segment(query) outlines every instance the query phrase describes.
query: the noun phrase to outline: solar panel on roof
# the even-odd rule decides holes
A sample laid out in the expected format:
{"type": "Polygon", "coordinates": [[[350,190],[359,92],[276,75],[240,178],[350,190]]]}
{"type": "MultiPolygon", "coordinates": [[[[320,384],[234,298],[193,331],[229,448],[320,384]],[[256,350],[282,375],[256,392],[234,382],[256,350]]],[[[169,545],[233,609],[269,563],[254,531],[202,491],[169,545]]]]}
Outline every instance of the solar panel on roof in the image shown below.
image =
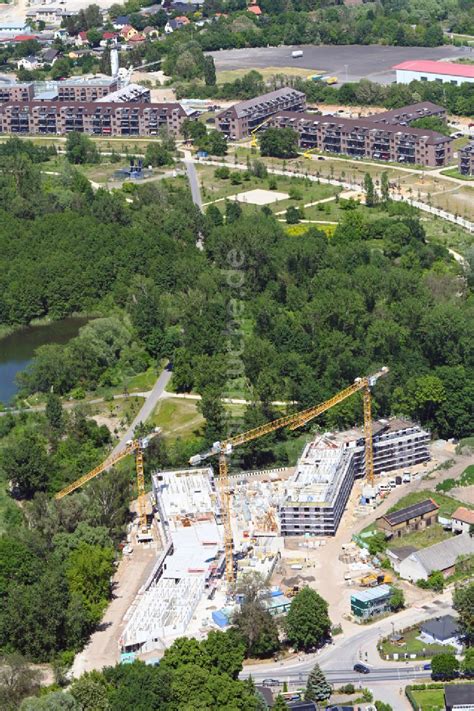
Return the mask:
{"type": "Polygon", "coordinates": [[[431,500],[426,500],[418,503],[395,512],[390,513],[385,515],[386,520],[392,525],[395,525],[403,522],[411,518],[436,510],[439,507],[431,500]]]}

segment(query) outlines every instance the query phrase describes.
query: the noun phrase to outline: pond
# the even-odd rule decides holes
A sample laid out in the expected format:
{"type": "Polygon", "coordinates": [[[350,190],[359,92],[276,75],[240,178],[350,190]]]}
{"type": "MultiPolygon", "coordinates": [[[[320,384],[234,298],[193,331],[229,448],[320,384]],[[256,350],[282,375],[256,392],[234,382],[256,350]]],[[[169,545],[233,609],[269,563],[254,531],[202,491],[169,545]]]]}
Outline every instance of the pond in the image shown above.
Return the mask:
{"type": "Polygon", "coordinates": [[[55,343],[64,344],[77,335],[80,328],[87,323],[88,318],[75,318],[71,317],[44,325],[32,326],[19,330],[4,338],[0,339],[0,403],[8,404],[17,393],[18,389],[15,378],[17,373],[25,369],[31,361],[37,348],[42,345],[55,343]]]}

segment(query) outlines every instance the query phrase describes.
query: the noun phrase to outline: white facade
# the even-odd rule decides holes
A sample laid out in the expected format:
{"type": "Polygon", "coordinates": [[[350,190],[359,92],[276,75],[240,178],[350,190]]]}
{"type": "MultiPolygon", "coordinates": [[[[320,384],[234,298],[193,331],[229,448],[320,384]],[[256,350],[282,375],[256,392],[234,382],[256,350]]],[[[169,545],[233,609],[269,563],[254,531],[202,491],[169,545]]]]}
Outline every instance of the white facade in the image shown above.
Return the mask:
{"type": "Polygon", "coordinates": [[[408,84],[413,81],[436,81],[456,85],[460,85],[464,83],[474,83],[474,78],[468,78],[470,77],[442,74],[437,74],[432,72],[401,69],[396,69],[396,82],[399,83],[408,84]]]}

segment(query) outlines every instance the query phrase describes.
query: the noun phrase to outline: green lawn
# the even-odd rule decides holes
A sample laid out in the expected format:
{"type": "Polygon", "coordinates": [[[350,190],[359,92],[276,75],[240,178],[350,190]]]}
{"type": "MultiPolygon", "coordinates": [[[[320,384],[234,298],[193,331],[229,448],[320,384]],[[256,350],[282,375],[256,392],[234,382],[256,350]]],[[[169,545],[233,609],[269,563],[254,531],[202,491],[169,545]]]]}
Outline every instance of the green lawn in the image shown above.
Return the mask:
{"type": "Polygon", "coordinates": [[[419,705],[421,711],[442,711],[444,708],[444,691],[441,687],[440,689],[429,689],[412,691],[412,694],[415,700],[419,705]]]}
{"type": "MultiPolygon", "coordinates": [[[[307,184],[305,180],[300,178],[290,178],[279,176],[272,176],[265,178],[259,178],[252,176],[247,180],[243,180],[239,185],[232,184],[231,179],[224,179],[216,178],[214,174],[215,168],[211,166],[198,166],[197,170],[201,187],[202,198],[204,203],[213,202],[217,200],[222,200],[227,197],[258,188],[269,190],[269,179],[276,180],[276,191],[287,193],[293,188],[298,191],[301,197],[295,200],[284,199],[270,205],[271,209],[276,212],[284,210],[290,205],[299,206],[333,196],[337,193],[338,187],[314,183],[307,184]]],[[[234,171],[242,177],[243,171],[234,171]]],[[[229,168],[232,173],[232,165],[229,163],[229,168]]],[[[218,203],[218,207],[224,207],[218,203]]]]}
{"type": "Polygon", "coordinates": [[[397,653],[402,655],[406,653],[422,655],[424,650],[426,658],[430,658],[435,654],[441,652],[450,652],[455,650],[449,646],[445,646],[438,644],[426,644],[416,638],[419,636],[419,629],[416,628],[402,633],[404,640],[403,644],[396,644],[388,640],[382,641],[381,650],[381,654],[384,655],[397,653]]]}
{"type": "Polygon", "coordinates": [[[442,171],[441,174],[450,177],[452,177],[469,182],[473,182],[474,178],[473,176],[471,176],[461,174],[457,168],[449,168],[449,169],[442,171]]]}
{"type": "Polygon", "coordinates": [[[146,392],[152,389],[158,377],[158,374],[155,368],[150,368],[146,371],[135,375],[126,381],[126,385],[129,392],[146,392]]]}
{"type": "Polygon", "coordinates": [[[447,539],[451,537],[451,533],[449,531],[445,531],[441,525],[435,524],[422,531],[417,531],[403,536],[403,546],[413,546],[418,549],[430,546],[447,539]]]}
{"type": "Polygon", "coordinates": [[[179,437],[184,438],[188,436],[200,434],[204,422],[204,418],[197,408],[197,401],[192,400],[169,398],[160,401],[151,416],[150,420],[150,424],[161,427],[165,438],[172,439],[179,437]]]}
{"type": "MultiPolygon", "coordinates": [[[[403,497],[392,507],[388,510],[391,512],[407,507],[429,498],[432,498],[440,507],[439,513],[443,516],[450,516],[462,503],[452,497],[436,492],[426,491],[412,492],[403,497]]],[[[403,540],[405,541],[405,536],[403,540]]]]}

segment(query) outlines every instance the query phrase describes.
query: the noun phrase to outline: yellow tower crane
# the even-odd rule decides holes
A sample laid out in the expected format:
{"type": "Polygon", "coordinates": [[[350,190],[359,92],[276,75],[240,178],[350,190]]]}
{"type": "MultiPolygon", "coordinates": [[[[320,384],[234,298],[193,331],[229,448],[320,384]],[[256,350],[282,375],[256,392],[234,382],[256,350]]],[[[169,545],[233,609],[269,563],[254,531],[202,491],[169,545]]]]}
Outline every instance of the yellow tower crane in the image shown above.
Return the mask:
{"type": "Polygon", "coordinates": [[[268,117],[251,131],[251,147],[253,148],[258,148],[257,133],[261,128],[265,124],[273,117],[271,116],[269,117],[268,117]]]}
{"type": "Polygon", "coordinates": [[[219,459],[219,471],[218,484],[220,496],[224,529],[224,537],[226,572],[226,580],[230,586],[234,581],[233,550],[233,538],[231,520],[230,485],[228,475],[227,460],[235,447],[254,440],[264,435],[285,427],[295,429],[306,424],[318,416],[357,392],[362,390],[364,399],[364,427],[366,476],[371,485],[374,481],[372,435],[371,402],[371,389],[379,378],[387,374],[388,368],[384,367],[372,375],[356,379],[354,383],[323,403],[293,414],[287,415],[219,442],[215,442],[209,451],[191,457],[189,461],[191,465],[196,466],[210,457],[217,455],[219,459]]]}
{"type": "Polygon", "coordinates": [[[143,533],[146,529],[146,506],[145,491],[143,451],[148,447],[150,440],[156,436],[159,432],[161,428],[155,428],[155,430],[143,438],[138,438],[127,441],[126,446],[119,452],[111,456],[95,468],[64,488],[55,495],[55,499],[59,500],[76,490],[129,455],[135,453],[135,459],[137,479],[138,501],[139,527],[143,533]]]}

